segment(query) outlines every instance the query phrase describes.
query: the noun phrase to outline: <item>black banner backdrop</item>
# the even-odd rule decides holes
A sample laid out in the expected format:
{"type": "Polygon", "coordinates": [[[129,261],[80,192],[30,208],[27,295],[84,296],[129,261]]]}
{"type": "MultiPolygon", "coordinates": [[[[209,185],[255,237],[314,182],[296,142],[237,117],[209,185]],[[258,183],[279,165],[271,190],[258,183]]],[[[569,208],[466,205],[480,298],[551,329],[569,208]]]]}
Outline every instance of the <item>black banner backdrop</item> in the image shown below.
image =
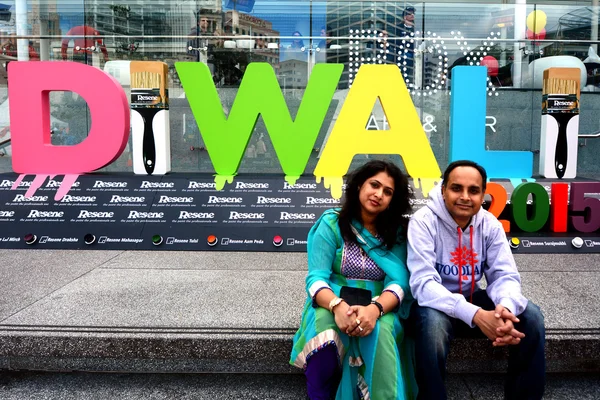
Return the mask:
{"type": "MultiPolygon", "coordinates": [[[[325,209],[339,206],[339,202],[312,176],[302,177],[292,187],[280,175],[238,176],[220,192],[216,190],[213,176],[206,174],[173,174],[159,177],[124,174],[92,174],[80,176],[67,195],[57,202],[54,197],[62,178],[47,180],[31,198],[24,197],[34,177],[28,175],[16,190],[11,189],[17,174],[0,174],[0,248],[79,249],[138,249],[238,251],[306,251],[307,232],[325,209]]],[[[548,228],[536,233],[518,232],[513,223],[508,237],[519,237],[520,245],[512,250],[516,253],[539,253],[600,252],[600,235],[596,232],[587,235],[574,232],[559,234],[548,233],[548,228]],[[580,236],[583,244],[580,249],[573,246],[572,239],[580,236]]],[[[427,203],[419,190],[415,190],[414,212],[427,203]]],[[[510,196],[512,189],[510,182],[498,182],[505,187],[510,196]]],[[[509,219],[510,206],[499,217],[509,219]]],[[[551,183],[538,180],[543,186],[551,183]]]]}
{"type": "Polygon", "coordinates": [[[26,198],[25,194],[34,177],[26,177],[16,190],[10,190],[17,176],[13,174],[0,175],[0,248],[99,249],[150,249],[160,247],[166,250],[206,250],[213,249],[237,251],[306,251],[306,233],[325,209],[340,205],[322,186],[315,183],[314,178],[302,178],[292,187],[280,176],[238,177],[222,191],[216,191],[213,175],[186,176],[170,175],[161,177],[108,174],[81,175],[72,189],[59,201],[53,200],[61,179],[46,181],[33,197],[26,198]],[[25,241],[26,235],[35,235],[35,243],[28,245],[25,241]],[[94,242],[86,245],[85,238],[94,242]]]}

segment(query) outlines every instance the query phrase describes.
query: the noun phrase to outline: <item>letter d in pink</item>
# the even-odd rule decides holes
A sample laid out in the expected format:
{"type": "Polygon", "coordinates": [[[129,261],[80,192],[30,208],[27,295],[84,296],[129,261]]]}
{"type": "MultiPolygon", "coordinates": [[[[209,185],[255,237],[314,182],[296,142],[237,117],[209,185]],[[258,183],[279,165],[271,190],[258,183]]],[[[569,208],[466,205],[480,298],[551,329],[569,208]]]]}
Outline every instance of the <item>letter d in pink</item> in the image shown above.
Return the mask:
{"type": "Polygon", "coordinates": [[[94,67],[72,62],[11,62],[9,66],[9,84],[10,124],[12,144],[12,158],[14,171],[21,174],[52,175],[74,175],[87,173],[103,167],[115,161],[124,150],[128,140],[130,111],[125,93],[117,81],[109,75],[94,67]],[[91,119],[91,126],[87,138],[77,145],[69,146],[55,146],[51,144],[49,91],[71,91],[81,95],[89,107],[91,119]]]}

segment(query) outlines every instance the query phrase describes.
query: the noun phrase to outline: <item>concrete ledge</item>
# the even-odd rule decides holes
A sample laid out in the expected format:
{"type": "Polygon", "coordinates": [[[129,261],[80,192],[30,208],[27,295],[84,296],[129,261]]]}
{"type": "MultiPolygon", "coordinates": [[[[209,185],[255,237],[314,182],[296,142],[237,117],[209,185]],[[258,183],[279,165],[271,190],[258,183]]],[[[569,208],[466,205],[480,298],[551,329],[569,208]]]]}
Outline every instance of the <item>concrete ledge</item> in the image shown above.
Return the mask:
{"type": "MultiPolygon", "coordinates": [[[[141,330],[124,328],[119,330],[95,328],[83,329],[70,328],[54,329],[5,329],[0,332],[0,369],[19,370],[128,372],[179,373],[221,372],[234,373],[300,373],[301,371],[288,365],[293,332],[289,330],[188,329],[141,330]]],[[[600,372],[600,329],[575,332],[553,331],[547,332],[547,372],[600,372]]],[[[486,339],[457,339],[452,346],[448,368],[452,373],[499,372],[506,370],[507,349],[494,349],[486,339]]]]}
{"type": "MultiPolygon", "coordinates": [[[[289,366],[288,361],[292,340],[305,299],[306,254],[170,252],[133,252],[0,251],[0,275],[7,278],[0,281],[0,369],[62,371],[247,373],[301,373],[299,369],[289,366]],[[60,259],[61,263],[49,263],[48,259],[60,259]]],[[[521,255],[516,257],[523,280],[524,293],[544,311],[547,336],[547,372],[600,372],[600,316],[595,305],[600,304],[600,254],[594,255],[521,255]]],[[[486,339],[464,339],[454,341],[449,361],[449,372],[468,373],[496,372],[505,370],[507,350],[493,348],[486,339]]]]}

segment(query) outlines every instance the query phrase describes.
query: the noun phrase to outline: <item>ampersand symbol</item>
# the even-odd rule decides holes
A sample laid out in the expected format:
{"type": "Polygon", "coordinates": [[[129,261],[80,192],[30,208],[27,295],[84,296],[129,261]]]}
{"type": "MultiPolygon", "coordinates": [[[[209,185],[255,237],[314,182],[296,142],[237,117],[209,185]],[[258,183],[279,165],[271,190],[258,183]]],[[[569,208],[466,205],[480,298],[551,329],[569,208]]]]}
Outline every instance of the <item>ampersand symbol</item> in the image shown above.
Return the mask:
{"type": "Polygon", "coordinates": [[[435,119],[433,116],[429,115],[427,115],[426,117],[425,115],[425,120],[423,125],[423,129],[424,129],[426,133],[435,132],[437,132],[437,127],[432,124],[433,123],[435,119]]]}

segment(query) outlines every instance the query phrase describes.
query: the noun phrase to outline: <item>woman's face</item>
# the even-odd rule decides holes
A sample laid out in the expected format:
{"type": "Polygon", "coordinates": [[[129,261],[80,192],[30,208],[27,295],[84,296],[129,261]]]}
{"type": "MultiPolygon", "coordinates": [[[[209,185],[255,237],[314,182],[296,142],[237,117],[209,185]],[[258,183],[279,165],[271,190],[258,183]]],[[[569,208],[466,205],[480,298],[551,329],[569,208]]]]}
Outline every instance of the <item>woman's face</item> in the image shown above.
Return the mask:
{"type": "Polygon", "coordinates": [[[359,201],[361,205],[361,211],[363,216],[369,216],[373,217],[386,210],[391,202],[395,187],[393,178],[386,172],[382,171],[366,180],[359,189],[359,201]]]}

